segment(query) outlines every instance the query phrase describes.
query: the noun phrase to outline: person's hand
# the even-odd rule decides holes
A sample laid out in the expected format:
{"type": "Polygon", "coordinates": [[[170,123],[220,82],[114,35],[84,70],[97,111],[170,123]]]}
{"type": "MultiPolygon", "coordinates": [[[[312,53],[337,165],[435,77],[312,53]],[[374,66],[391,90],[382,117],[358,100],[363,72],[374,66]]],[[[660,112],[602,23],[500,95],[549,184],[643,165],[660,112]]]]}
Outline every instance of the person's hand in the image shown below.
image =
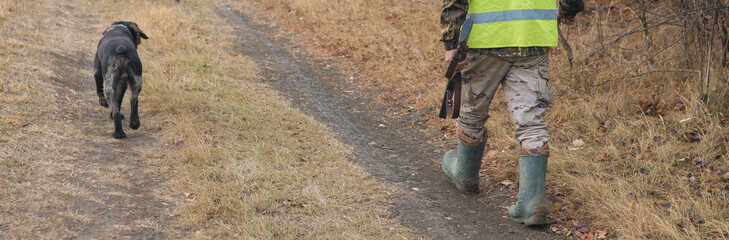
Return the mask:
{"type": "Polygon", "coordinates": [[[561,42],[558,42],[558,45],[555,47],[550,48],[550,53],[553,54],[559,54],[561,51],[561,42]]]}
{"type": "Polygon", "coordinates": [[[575,19],[574,17],[570,18],[563,18],[558,12],[558,22],[563,24],[570,25],[574,24],[575,23],[575,19]]]}
{"type": "MultiPolygon", "coordinates": [[[[458,49],[455,49],[451,50],[447,50],[445,56],[445,61],[447,65],[450,65],[450,63],[453,59],[457,50],[458,49]]],[[[469,63],[468,60],[468,58],[465,59],[457,64],[456,67],[455,71],[458,72],[462,71],[465,66],[469,63]]]]}

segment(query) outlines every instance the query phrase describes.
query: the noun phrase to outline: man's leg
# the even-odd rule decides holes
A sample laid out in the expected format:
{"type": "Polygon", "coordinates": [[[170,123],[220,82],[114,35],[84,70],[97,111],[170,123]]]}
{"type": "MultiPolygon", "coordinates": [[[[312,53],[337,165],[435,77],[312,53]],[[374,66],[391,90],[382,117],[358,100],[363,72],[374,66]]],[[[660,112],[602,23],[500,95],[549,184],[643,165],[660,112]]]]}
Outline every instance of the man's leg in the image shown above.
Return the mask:
{"type": "Polygon", "coordinates": [[[489,105],[499,84],[507,72],[511,63],[500,58],[469,51],[468,57],[470,63],[462,70],[463,83],[460,115],[457,120],[458,132],[458,150],[447,152],[442,161],[442,170],[455,184],[460,191],[467,193],[477,193],[479,180],[478,174],[486,141],[486,132],[484,124],[489,117],[488,112],[489,105]]]}
{"type": "Polygon", "coordinates": [[[543,116],[552,99],[552,93],[549,85],[548,64],[548,54],[538,56],[522,58],[516,58],[514,65],[504,81],[504,93],[513,122],[516,124],[515,137],[520,142],[519,155],[519,190],[517,203],[509,209],[509,215],[512,220],[529,225],[540,225],[549,223],[549,204],[546,195],[546,179],[547,161],[549,154],[548,140],[550,139],[543,116]]]}
{"type": "Polygon", "coordinates": [[[543,116],[547,108],[551,104],[552,98],[552,92],[549,84],[548,65],[548,55],[544,54],[539,56],[520,58],[516,58],[514,65],[504,81],[504,96],[513,121],[516,126],[515,133],[515,137],[523,149],[536,149],[545,146],[550,138],[547,130],[547,126],[544,122],[543,116]]]}

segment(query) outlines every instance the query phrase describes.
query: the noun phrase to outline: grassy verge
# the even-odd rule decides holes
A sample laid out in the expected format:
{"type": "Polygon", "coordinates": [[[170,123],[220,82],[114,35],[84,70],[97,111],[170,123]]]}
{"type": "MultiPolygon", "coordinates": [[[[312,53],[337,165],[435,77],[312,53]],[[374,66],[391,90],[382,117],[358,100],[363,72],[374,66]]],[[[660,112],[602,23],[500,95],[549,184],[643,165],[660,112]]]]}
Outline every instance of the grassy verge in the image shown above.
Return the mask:
{"type": "Polygon", "coordinates": [[[174,184],[169,194],[186,197],[185,204],[177,211],[183,228],[191,229],[199,236],[218,238],[320,238],[327,239],[350,238],[380,238],[411,237],[409,232],[387,217],[385,189],[361,168],[346,160],[351,150],[333,138],[326,127],[289,106],[273,92],[251,81],[255,73],[255,63],[232,52],[233,38],[227,25],[215,12],[212,1],[164,1],[154,2],[133,0],[122,3],[108,1],[102,9],[114,9],[103,14],[107,20],[126,19],[137,22],[150,38],[141,45],[141,56],[145,64],[145,88],[139,101],[145,105],[145,113],[163,121],[166,129],[163,139],[169,147],[169,151],[148,154],[168,163],[174,184]]]}
{"type": "MultiPolygon", "coordinates": [[[[597,36],[624,33],[639,24],[624,1],[600,1],[619,14],[609,13],[605,21],[592,13],[578,17],[580,24],[566,29],[578,60],[574,68],[570,68],[565,55],[552,55],[551,62],[552,85],[556,98],[546,120],[551,127],[553,137],[548,190],[557,222],[552,229],[559,234],[574,234],[584,238],[599,235],[606,229],[610,236],[628,239],[674,239],[723,238],[729,236],[729,205],[726,200],[729,195],[728,117],[727,80],[716,73],[710,98],[715,100],[708,106],[701,104],[699,86],[702,77],[698,74],[660,73],[610,82],[604,85],[593,86],[625,71],[627,66],[615,63],[604,53],[593,55],[597,36]],[[602,33],[597,30],[599,23],[606,23],[602,33]]],[[[360,0],[341,2],[302,0],[249,1],[231,1],[241,7],[264,9],[277,22],[289,25],[325,55],[340,56],[356,71],[369,76],[360,85],[382,90],[380,98],[396,106],[415,106],[422,112],[430,115],[433,129],[444,129],[452,135],[452,121],[440,122],[433,118],[443,85],[442,45],[438,42],[440,31],[438,22],[440,1],[404,1],[360,0]]],[[[517,180],[513,127],[501,94],[492,103],[491,118],[487,124],[491,138],[485,164],[495,183],[517,180]]],[[[685,68],[671,58],[684,50],[681,44],[662,52],[655,59],[668,64],[653,63],[656,68],[685,68]]],[[[659,51],[643,43],[642,35],[632,35],[614,47],[653,52],[659,51]]],[[[659,27],[654,31],[655,45],[668,45],[672,40],[668,36],[681,36],[674,27],[659,27]]],[[[628,62],[640,53],[626,51],[617,58],[628,62]]],[[[596,1],[586,1],[588,8],[596,5],[596,1]]]]}
{"type": "MultiPolygon", "coordinates": [[[[85,138],[105,144],[116,143],[106,134],[101,138],[82,133],[69,117],[76,114],[61,114],[55,100],[63,89],[53,83],[59,69],[47,60],[49,54],[62,59],[67,54],[93,52],[102,31],[113,21],[124,19],[137,22],[150,38],[141,44],[139,51],[144,64],[144,88],[140,97],[141,130],[163,142],[163,148],[145,152],[144,157],[156,166],[149,175],[167,177],[171,184],[155,191],[162,197],[179,200],[179,207],[173,214],[179,223],[174,226],[165,226],[170,238],[313,239],[368,239],[419,238],[389,216],[386,189],[361,168],[346,159],[352,156],[350,148],[335,140],[325,126],[291,107],[280,97],[264,86],[251,82],[256,73],[256,64],[232,51],[234,37],[224,20],[215,13],[214,1],[107,1],[91,4],[85,1],[20,1],[0,0],[0,7],[0,89],[0,215],[0,237],[5,238],[77,238],[94,219],[56,207],[70,204],[65,196],[91,195],[81,187],[61,180],[69,173],[82,174],[86,169],[70,169],[75,156],[83,157],[85,147],[68,144],[85,138]],[[69,27],[69,22],[80,25],[66,31],[57,31],[69,27]],[[57,212],[45,212],[50,205],[57,212]],[[83,16],[84,22],[72,17],[83,16]]],[[[87,76],[77,81],[92,85],[90,66],[74,66],[61,69],[76,72],[70,76],[87,76]]],[[[98,181],[113,181],[120,173],[101,173],[105,178],[98,181]]],[[[93,131],[108,131],[110,125],[89,127],[93,131]]],[[[89,199],[103,204],[104,199],[89,199]]],[[[154,220],[143,224],[154,225],[154,220]]]]}
{"type": "Polygon", "coordinates": [[[87,220],[74,213],[62,212],[54,216],[48,213],[64,197],[88,194],[74,184],[60,181],[52,182],[57,176],[70,171],[68,161],[73,161],[71,154],[82,150],[76,146],[69,146],[67,139],[84,137],[69,119],[62,119],[65,113],[60,112],[57,103],[60,95],[54,83],[57,72],[53,64],[44,57],[47,53],[57,51],[60,45],[65,45],[66,49],[74,49],[84,41],[71,41],[67,38],[50,38],[53,26],[50,22],[58,20],[59,16],[47,16],[42,2],[36,1],[31,2],[3,0],[0,4],[0,30],[4,33],[0,41],[0,103],[0,215],[0,237],[5,238],[39,238],[43,236],[51,238],[68,238],[76,235],[66,228],[59,228],[59,223],[64,217],[82,222],[87,220]],[[40,236],[37,231],[47,231],[40,236]]]}

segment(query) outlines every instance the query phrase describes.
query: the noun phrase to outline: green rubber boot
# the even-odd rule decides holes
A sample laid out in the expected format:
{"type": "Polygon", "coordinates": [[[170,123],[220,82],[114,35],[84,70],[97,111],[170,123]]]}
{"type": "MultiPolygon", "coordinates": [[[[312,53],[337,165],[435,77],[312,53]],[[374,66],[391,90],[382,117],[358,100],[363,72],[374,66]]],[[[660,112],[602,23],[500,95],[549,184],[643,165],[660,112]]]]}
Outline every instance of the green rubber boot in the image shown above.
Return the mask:
{"type": "Polygon", "coordinates": [[[462,136],[459,136],[458,141],[458,150],[452,150],[446,153],[442,161],[442,169],[447,176],[453,181],[457,189],[465,193],[474,194],[479,192],[479,171],[485,146],[486,138],[479,140],[467,139],[469,140],[462,140],[462,136]],[[464,143],[468,142],[475,146],[464,143]]]}
{"type": "Polygon", "coordinates": [[[516,204],[510,207],[508,211],[510,217],[513,221],[528,225],[528,226],[549,224],[549,202],[546,196],[546,175],[548,156],[523,156],[519,158],[519,168],[520,172],[519,179],[518,199],[516,204]]]}

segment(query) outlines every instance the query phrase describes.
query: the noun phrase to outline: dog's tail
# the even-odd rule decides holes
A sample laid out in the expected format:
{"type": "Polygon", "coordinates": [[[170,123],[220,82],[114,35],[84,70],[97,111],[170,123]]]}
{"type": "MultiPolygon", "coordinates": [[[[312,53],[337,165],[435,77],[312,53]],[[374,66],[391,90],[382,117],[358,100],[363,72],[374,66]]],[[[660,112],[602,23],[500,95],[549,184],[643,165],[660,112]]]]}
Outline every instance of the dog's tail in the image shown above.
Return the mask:
{"type": "Polygon", "coordinates": [[[127,47],[123,45],[118,45],[115,50],[116,54],[115,60],[116,64],[115,65],[120,68],[122,69],[126,69],[129,61],[127,55],[128,49],[127,47]]]}
{"type": "MultiPolygon", "coordinates": [[[[121,76],[123,72],[128,70],[129,59],[127,53],[128,55],[128,49],[125,45],[120,45],[115,48],[116,55],[108,60],[112,61],[111,62],[109,70],[112,71],[115,77],[121,76]]],[[[116,80],[113,81],[116,82],[116,80]]]]}
{"type": "Polygon", "coordinates": [[[127,53],[127,49],[126,46],[122,45],[118,45],[120,46],[117,46],[116,50],[116,54],[118,55],[122,54],[126,54],[127,53]]]}

